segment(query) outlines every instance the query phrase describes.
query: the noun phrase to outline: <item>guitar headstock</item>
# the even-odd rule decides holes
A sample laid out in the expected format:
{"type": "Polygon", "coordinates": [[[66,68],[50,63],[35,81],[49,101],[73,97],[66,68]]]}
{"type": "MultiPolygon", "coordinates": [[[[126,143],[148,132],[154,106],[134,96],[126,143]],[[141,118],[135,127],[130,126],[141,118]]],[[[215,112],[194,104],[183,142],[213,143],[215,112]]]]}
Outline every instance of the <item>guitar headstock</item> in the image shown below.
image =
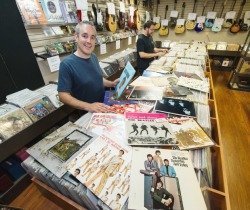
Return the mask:
{"type": "Polygon", "coordinates": [[[187,3],[183,2],[182,7],[183,8],[185,8],[186,4],[187,3]]]}
{"type": "Polygon", "coordinates": [[[241,4],[241,6],[244,6],[246,2],[246,0],[243,0],[241,4]]]}
{"type": "Polygon", "coordinates": [[[166,5],[165,10],[168,11],[168,5],[166,5]]]}

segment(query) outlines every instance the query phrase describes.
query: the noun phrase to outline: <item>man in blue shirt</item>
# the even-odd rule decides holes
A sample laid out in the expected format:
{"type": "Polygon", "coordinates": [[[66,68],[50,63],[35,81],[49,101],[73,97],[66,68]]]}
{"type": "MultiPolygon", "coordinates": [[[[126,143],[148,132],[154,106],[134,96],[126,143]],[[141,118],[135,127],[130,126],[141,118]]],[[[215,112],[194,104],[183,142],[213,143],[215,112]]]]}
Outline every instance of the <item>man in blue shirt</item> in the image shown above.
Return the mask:
{"type": "Polygon", "coordinates": [[[169,167],[169,163],[168,159],[164,159],[164,165],[160,167],[160,176],[163,176],[176,177],[176,173],[174,167],[170,166],[169,167]]]}
{"type": "Polygon", "coordinates": [[[119,80],[111,81],[104,79],[102,75],[102,71],[97,58],[93,52],[95,47],[96,37],[96,31],[94,26],[91,22],[87,21],[83,21],[76,26],[75,33],[75,39],[77,43],[77,50],[61,62],[59,72],[58,87],[59,97],[61,102],[75,108],[79,110],[82,115],[85,112],[106,112],[108,108],[103,102],[104,96],[104,86],[109,87],[115,87],[119,80]]]}

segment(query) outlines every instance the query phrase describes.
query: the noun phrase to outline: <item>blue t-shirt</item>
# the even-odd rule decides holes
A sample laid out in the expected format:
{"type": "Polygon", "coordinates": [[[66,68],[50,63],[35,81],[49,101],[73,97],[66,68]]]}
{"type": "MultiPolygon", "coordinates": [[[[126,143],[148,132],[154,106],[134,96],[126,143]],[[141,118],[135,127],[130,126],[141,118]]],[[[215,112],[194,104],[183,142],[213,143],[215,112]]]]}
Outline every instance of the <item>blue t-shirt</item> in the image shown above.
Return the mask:
{"type": "Polygon", "coordinates": [[[80,58],[74,54],[70,55],[61,62],[59,70],[58,88],[58,92],[68,92],[74,97],[79,100],[90,103],[99,102],[103,102],[105,90],[104,89],[103,78],[101,69],[96,55],[92,53],[89,59],[80,58]]]}

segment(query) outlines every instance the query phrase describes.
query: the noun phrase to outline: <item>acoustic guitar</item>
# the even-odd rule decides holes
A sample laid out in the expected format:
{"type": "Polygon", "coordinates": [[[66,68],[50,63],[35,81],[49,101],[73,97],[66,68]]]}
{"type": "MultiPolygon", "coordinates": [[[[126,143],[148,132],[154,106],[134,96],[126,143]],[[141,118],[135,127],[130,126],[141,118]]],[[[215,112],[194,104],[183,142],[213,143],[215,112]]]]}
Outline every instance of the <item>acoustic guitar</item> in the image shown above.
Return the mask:
{"type": "MultiPolygon", "coordinates": [[[[197,32],[199,32],[203,31],[204,27],[204,24],[202,23],[197,23],[194,30],[197,32]]],[[[204,14],[204,13],[207,3],[208,0],[207,0],[204,2],[202,14],[201,16],[205,15],[204,14]]]]}
{"type": "MultiPolygon", "coordinates": [[[[218,32],[221,31],[222,27],[222,25],[213,25],[211,30],[214,32],[218,32]]],[[[223,4],[222,2],[222,9],[220,14],[219,17],[222,18],[222,16],[225,6],[227,2],[227,0],[226,1],[225,0],[223,4]]]]}
{"type": "MultiPolygon", "coordinates": [[[[214,23],[214,19],[207,18],[205,22],[205,27],[209,28],[213,28],[212,27],[214,23]]],[[[214,11],[216,4],[217,1],[215,0],[214,3],[212,11],[214,11]]]]}
{"type": "MultiPolygon", "coordinates": [[[[115,32],[117,28],[117,24],[116,15],[114,14],[109,14],[108,9],[107,7],[106,9],[106,19],[105,23],[107,30],[112,31],[110,32],[115,32]]],[[[113,4],[112,1],[111,3],[113,4]]]]}
{"type": "Polygon", "coordinates": [[[244,18],[245,20],[244,15],[240,20],[240,31],[248,31],[248,24],[244,22],[244,18]]]}
{"type": "MultiPolygon", "coordinates": [[[[188,20],[190,19],[187,20],[185,25],[187,30],[193,30],[195,28],[196,24],[196,20],[188,20]]],[[[196,6],[197,0],[194,0],[193,12],[192,10],[193,14],[194,13],[196,9],[196,6]]]]}
{"type": "MultiPolygon", "coordinates": [[[[159,22],[155,24],[154,29],[156,30],[160,29],[161,24],[160,21],[159,22]]],[[[157,0],[156,14],[156,17],[158,17],[158,5],[160,4],[160,0],[157,0]]]]}
{"type": "MultiPolygon", "coordinates": [[[[174,28],[176,25],[177,17],[170,17],[169,26],[170,28],[174,28]]],[[[174,10],[176,10],[176,8],[177,0],[175,0],[174,5],[174,10]]]]}
{"type": "MultiPolygon", "coordinates": [[[[168,35],[169,31],[168,25],[161,25],[161,27],[159,31],[159,35],[164,36],[168,35]]],[[[164,19],[166,19],[168,8],[168,4],[167,6],[166,4],[165,13],[164,19]]]]}
{"type": "MultiPolygon", "coordinates": [[[[124,29],[125,27],[125,13],[120,11],[119,9],[118,16],[118,25],[120,29],[124,29]]],[[[123,1],[121,0],[120,0],[121,2],[123,1]]]]}
{"type": "Polygon", "coordinates": [[[140,3],[140,1],[138,0],[137,4],[137,8],[134,12],[134,18],[135,28],[138,30],[140,30],[141,26],[141,23],[140,16],[138,8],[140,3]]]}
{"type": "MultiPolygon", "coordinates": [[[[176,25],[174,30],[176,34],[179,34],[184,33],[185,29],[185,24],[183,25],[176,25]]],[[[185,7],[185,2],[183,2],[182,7],[181,17],[183,20],[185,7]]]]}
{"type": "MultiPolygon", "coordinates": [[[[228,18],[226,19],[225,19],[222,26],[225,28],[230,28],[231,27],[233,23],[233,19],[229,18],[228,18]]],[[[233,3],[230,11],[233,11],[235,6],[236,0],[234,0],[234,2],[233,3]]],[[[227,12],[226,15],[227,17],[227,12]]]]}
{"type": "Polygon", "coordinates": [[[241,4],[240,8],[238,12],[237,18],[233,24],[230,28],[230,32],[233,33],[238,33],[240,30],[240,21],[239,23],[240,16],[243,10],[243,8],[246,2],[246,0],[243,0],[241,4]]]}

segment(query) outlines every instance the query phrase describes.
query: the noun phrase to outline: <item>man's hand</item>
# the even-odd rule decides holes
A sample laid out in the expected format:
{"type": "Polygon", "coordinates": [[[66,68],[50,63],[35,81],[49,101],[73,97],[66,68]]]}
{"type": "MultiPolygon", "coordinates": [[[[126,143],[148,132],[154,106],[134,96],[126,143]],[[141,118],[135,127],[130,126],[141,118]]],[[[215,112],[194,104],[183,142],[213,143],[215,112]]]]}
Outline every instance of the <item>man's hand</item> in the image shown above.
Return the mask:
{"type": "Polygon", "coordinates": [[[171,203],[171,201],[170,200],[166,200],[164,203],[165,206],[169,206],[171,203]]]}
{"type": "Polygon", "coordinates": [[[163,56],[167,53],[165,52],[159,52],[155,54],[160,57],[161,56],[163,56]]]}
{"type": "Polygon", "coordinates": [[[94,103],[90,103],[88,106],[87,111],[91,112],[95,112],[100,113],[107,112],[109,107],[109,106],[106,105],[102,103],[96,102],[94,103]]]}
{"type": "Polygon", "coordinates": [[[118,78],[117,79],[113,81],[113,87],[116,87],[117,83],[121,80],[118,78]]]}

